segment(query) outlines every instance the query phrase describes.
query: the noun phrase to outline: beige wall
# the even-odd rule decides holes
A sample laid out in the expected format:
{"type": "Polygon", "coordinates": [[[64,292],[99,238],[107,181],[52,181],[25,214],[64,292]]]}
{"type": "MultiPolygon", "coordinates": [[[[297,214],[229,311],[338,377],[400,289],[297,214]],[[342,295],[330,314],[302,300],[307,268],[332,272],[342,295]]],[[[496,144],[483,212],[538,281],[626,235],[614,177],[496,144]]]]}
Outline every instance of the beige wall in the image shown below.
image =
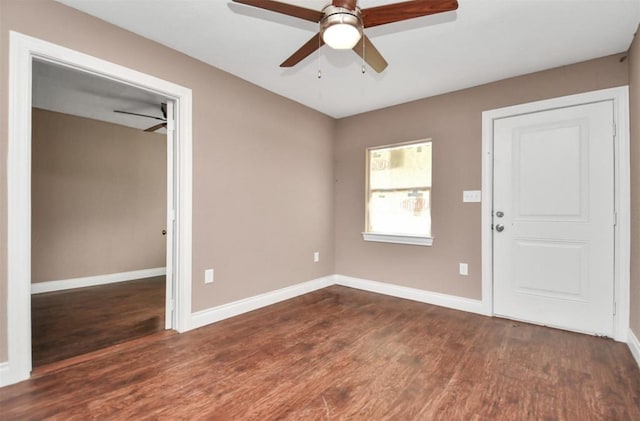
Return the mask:
{"type": "Polygon", "coordinates": [[[475,299],[481,299],[481,208],[479,203],[462,203],[462,190],[479,190],[481,186],[481,115],[483,111],[532,101],[627,84],[627,62],[619,63],[620,56],[616,55],[560,68],[523,76],[367,113],[339,120],[337,124],[335,152],[336,160],[336,273],[475,299]],[[370,146],[428,138],[433,140],[432,232],[435,241],[431,247],[365,242],[360,235],[364,227],[365,149],[370,146]],[[459,262],[469,263],[469,276],[458,275],[459,262]]]}
{"type": "Polygon", "coordinates": [[[640,40],[637,33],[630,49],[629,62],[631,134],[631,304],[630,325],[636,337],[640,338],[640,40]]]}
{"type": "MultiPolygon", "coordinates": [[[[89,54],[193,89],[193,307],[196,311],[334,273],[333,250],[333,120],[323,115],[151,41],[49,0],[0,0],[0,91],[2,95],[0,103],[0,261],[0,302],[6,302],[6,189],[8,51],[8,31],[13,30],[89,54]],[[203,280],[205,268],[215,268],[216,283],[205,285],[203,280]],[[321,251],[321,262],[313,263],[313,251],[321,251]]],[[[0,361],[6,360],[6,305],[0,307],[0,361]]]]}
{"type": "Polygon", "coordinates": [[[32,283],[155,268],[165,266],[166,242],[161,232],[166,226],[166,135],[154,133],[89,119],[37,109],[33,109],[32,118],[32,283]]]}

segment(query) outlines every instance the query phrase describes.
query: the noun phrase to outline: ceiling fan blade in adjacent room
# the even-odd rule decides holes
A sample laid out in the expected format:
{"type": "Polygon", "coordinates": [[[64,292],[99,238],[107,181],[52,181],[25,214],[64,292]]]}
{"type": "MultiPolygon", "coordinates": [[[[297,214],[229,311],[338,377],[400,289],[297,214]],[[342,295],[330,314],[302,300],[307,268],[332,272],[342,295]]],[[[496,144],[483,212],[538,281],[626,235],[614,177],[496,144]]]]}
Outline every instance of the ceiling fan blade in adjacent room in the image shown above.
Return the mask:
{"type": "Polygon", "coordinates": [[[161,103],[161,111],[166,121],[167,115],[167,104],[165,103],[161,103]]]}
{"type": "Polygon", "coordinates": [[[166,128],[166,123],[162,123],[148,128],[143,131],[147,132],[154,132],[160,129],[161,128],[166,128]]]}
{"type": "Polygon", "coordinates": [[[318,23],[323,18],[324,14],[320,11],[318,11],[301,7],[291,4],[270,0],[233,0],[233,2],[239,3],[275,12],[283,14],[318,23]]]}
{"type": "Polygon", "coordinates": [[[292,55],[283,62],[279,67],[292,67],[314,52],[319,49],[320,46],[324,44],[324,42],[321,37],[319,33],[318,33],[313,37],[292,55]]]}
{"type": "Polygon", "coordinates": [[[118,110],[114,110],[115,113],[125,114],[143,117],[150,118],[162,121],[164,121],[167,119],[159,117],[143,114],[136,113],[132,112],[118,110]]]}
{"type": "MultiPolygon", "coordinates": [[[[364,60],[378,73],[380,73],[389,65],[380,53],[371,42],[367,36],[363,34],[364,46],[364,60]]],[[[353,49],[360,57],[363,57],[363,43],[361,40],[353,49]]]]}
{"type": "Polygon", "coordinates": [[[362,16],[363,24],[365,28],[396,22],[424,16],[456,10],[458,6],[457,0],[412,0],[403,2],[374,7],[362,10],[362,16]]]}

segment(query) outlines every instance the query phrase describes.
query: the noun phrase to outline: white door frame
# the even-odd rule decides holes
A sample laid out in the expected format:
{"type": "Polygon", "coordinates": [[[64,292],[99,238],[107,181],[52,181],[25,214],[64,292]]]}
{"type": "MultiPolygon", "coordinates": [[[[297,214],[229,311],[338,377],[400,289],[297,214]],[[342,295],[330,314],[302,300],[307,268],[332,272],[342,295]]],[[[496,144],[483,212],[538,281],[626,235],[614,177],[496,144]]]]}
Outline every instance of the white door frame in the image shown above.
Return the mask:
{"type": "Polygon", "coordinates": [[[176,158],[175,162],[176,224],[174,258],[175,291],[174,330],[187,331],[191,314],[192,214],[192,94],[190,89],[51,43],[11,31],[10,36],[7,180],[8,229],[7,234],[7,306],[7,341],[8,361],[0,368],[0,386],[15,383],[29,378],[32,366],[31,355],[31,188],[31,136],[32,60],[37,59],[47,61],[158,93],[174,101],[176,113],[176,158]]]}
{"type": "Polygon", "coordinates": [[[165,246],[166,250],[166,256],[165,267],[166,271],[165,280],[166,284],[165,303],[165,329],[171,329],[176,323],[174,291],[173,280],[174,282],[175,252],[174,234],[175,232],[175,211],[176,207],[175,194],[176,190],[175,185],[174,171],[176,166],[175,155],[176,138],[175,131],[175,107],[173,101],[169,100],[166,103],[166,147],[167,169],[166,173],[167,189],[167,199],[166,230],[166,242],[165,246]]]}
{"type": "Polygon", "coordinates": [[[615,120],[615,170],[615,210],[617,214],[617,223],[615,227],[614,298],[615,302],[614,327],[614,340],[627,342],[629,333],[630,255],[630,165],[629,142],[629,111],[628,86],[624,86],[507,107],[483,112],[482,119],[482,188],[483,194],[481,222],[482,250],[482,303],[484,314],[493,315],[493,254],[492,233],[493,183],[493,132],[494,120],[535,112],[603,101],[613,101],[614,111],[612,118],[612,125],[615,120]]]}

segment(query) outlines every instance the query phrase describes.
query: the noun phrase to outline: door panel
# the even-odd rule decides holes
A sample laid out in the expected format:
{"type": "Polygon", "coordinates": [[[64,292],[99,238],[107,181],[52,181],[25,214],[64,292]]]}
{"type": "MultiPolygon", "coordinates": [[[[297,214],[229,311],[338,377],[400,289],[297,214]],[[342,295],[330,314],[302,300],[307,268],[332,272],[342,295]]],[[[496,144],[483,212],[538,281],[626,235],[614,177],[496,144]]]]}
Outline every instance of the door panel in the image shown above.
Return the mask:
{"type": "Polygon", "coordinates": [[[614,181],[613,104],[607,101],[533,113],[496,120],[494,127],[494,226],[501,225],[502,231],[494,230],[494,313],[511,318],[584,332],[612,336],[613,328],[614,240],[614,181]]]}
{"type": "Polygon", "coordinates": [[[514,147],[516,158],[517,171],[513,176],[516,182],[514,193],[517,199],[516,213],[521,218],[530,217],[536,219],[543,217],[558,218],[580,217],[585,208],[584,204],[585,200],[583,188],[586,170],[588,147],[584,138],[581,139],[580,133],[586,121],[570,122],[571,127],[563,127],[522,130],[517,132],[514,147]]]}
{"type": "Polygon", "coordinates": [[[558,298],[586,301],[585,297],[587,278],[586,257],[588,253],[588,245],[583,242],[552,242],[544,240],[530,240],[520,241],[516,240],[514,253],[516,265],[519,269],[515,274],[515,281],[516,291],[520,293],[542,296],[551,296],[558,298]]]}

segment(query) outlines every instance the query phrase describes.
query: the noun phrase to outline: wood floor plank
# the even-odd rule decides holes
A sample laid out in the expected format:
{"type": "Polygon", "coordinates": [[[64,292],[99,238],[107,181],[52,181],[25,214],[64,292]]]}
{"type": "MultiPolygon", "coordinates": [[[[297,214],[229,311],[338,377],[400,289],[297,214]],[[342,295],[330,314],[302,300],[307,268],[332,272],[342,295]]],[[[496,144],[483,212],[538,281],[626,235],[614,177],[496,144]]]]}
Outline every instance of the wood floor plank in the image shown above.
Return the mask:
{"type": "Polygon", "coordinates": [[[60,291],[32,295],[32,360],[35,368],[102,349],[159,332],[164,331],[165,291],[165,276],[152,278],[60,291]]]}
{"type": "Polygon", "coordinates": [[[120,420],[124,419],[193,420],[492,420],[640,420],[640,372],[626,345],[609,340],[495,318],[491,318],[335,286],[179,335],[168,336],[84,361],[0,390],[0,419],[120,420]]]}

